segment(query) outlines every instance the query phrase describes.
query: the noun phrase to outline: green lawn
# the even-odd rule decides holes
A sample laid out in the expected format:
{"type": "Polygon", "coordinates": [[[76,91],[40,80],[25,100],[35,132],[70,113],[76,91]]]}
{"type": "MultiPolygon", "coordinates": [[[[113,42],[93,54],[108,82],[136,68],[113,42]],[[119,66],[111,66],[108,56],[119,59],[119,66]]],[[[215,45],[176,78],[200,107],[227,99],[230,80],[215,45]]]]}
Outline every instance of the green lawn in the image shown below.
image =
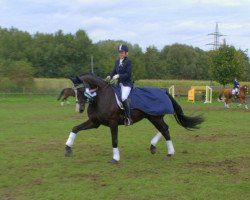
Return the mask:
{"type": "Polygon", "coordinates": [[[157,154],[151,155],[148,149],[150,141],[157,131],[146,119],[130,127],[119,127],[119,140],[121,156],[121,162],[117,165],[111,165],[106,162],[112,158],[111,139],[109,129],[103,126],[97,129],[79,133],[74,144],[74,156],[69,158],[64,157],[64,145],[72,127],[87,119],[86,114],[80,115],[74,111],[74,98],[71,99],[71,105],[61,107],[54,96],[0,96],[0,200],[79,200],[83,199],[146,200],[156,199],[185,200],[218,200],[222,199],[233,200],[250,199],[250,152],[249,148],[250,140],[250,112],[236,107],[234,103],[231,109],[225,110],[222,103],[204,104],[200,102],[193,104],[181,99],[180,103],[183,107],[185,112],[190,115],[204,114],[206,121],[199,130],[190,132],[184,129],[177,124],[172,116],[166,116],[166,121],[169,125],[176,152],[175,156],[169,160],[165,160],[166,148],[163,138],[159,143],[157,154]]]}
{"type": "MultiPolygon", "coordinates": [[[[173,85],[175,85],[177,94],[178,93],[179,87],[180,89],[185,91],[185,95],[190,88],[192,86],[208,86],[211,84],[210,81],[204,80],[136,80],[135,82],[135,86],[140,87],[152,87],[167,88],[173,85]]],[[[56,93],[60,91],[62,89],[66,87],[72,87],[72,82],[68,79],[60,78],[62,79],[54,78],[35,78],[35,93],[39,92],[52,93],[56,93]]],[[[222,86],[218,83],[214,81],[213,80],[212,84],[214,87],[214,89],[221,90],[222,86]]],[[[240,82],[241,86],[245,84],[250,86],[250,82],[240,82]]],[[[232,84],[227,86],[227,87],[232,88],[233,86],[233,81],[232,84]]]]}

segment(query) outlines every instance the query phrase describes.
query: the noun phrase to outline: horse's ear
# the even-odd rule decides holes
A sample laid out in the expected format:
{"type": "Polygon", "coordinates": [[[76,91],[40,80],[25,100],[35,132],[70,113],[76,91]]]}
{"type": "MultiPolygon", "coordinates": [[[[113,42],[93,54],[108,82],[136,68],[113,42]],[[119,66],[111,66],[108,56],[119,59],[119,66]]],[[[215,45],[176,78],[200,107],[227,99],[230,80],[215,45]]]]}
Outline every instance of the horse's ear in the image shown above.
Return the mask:
{"type": "Polygon", "coordinates": [[[68,77],[70,81],[71,80],[75,85],[76,81],[76,78],[72,77],[68,77]]]}
{"type": "Polygon", "coordinates": [[[77,76],[76,75],[76,79],[78,83],[82,83],[82,80],[77,76]]]}

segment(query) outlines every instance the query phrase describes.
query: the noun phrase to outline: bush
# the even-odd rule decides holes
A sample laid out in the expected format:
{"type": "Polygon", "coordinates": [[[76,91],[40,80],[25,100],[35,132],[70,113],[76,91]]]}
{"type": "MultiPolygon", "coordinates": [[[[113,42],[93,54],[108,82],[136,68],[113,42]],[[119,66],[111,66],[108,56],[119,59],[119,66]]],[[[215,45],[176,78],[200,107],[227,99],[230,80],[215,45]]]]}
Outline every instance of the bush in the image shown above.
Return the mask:
{"type": "Polygon", "coordinates": [[[0,64],[0,91],[5,92],[22,92],[29,91],[34,88],[33,71],[31,64],[25,61],[1,61],[0,64]]]}

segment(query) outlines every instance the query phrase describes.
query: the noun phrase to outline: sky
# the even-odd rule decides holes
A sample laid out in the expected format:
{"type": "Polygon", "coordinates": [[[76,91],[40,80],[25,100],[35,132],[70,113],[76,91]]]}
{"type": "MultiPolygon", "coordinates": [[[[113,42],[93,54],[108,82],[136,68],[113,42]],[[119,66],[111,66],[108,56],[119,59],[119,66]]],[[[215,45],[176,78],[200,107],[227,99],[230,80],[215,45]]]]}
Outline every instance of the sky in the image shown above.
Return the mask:
{"type": "Polygon", "coordinates": [[[3,28],[9,28],[14,27],[32,34],[36,32],[53,33],[61,29],[64,33],[70,33],[74,34],[77,30],[81,29],[85,30],[92,41],[96,42],[109,39],[116,40],[124,40],[134,44],[138,44],[144,50],[150,46],[155,46],[160,50],[166,45],[170,45],[176,43],[191,45],[206,50],[210,50],[213,46],[206,44],[213,43],[213,36],[207,34],[215,32],[215,23],[218,22],[220,34],[225,35],[220,37],[221,42],[225,38],[227,43],[243,50],[249,49],[248,56],[250,53],[250,0],[0,0],[0,26],[3,28]]]}

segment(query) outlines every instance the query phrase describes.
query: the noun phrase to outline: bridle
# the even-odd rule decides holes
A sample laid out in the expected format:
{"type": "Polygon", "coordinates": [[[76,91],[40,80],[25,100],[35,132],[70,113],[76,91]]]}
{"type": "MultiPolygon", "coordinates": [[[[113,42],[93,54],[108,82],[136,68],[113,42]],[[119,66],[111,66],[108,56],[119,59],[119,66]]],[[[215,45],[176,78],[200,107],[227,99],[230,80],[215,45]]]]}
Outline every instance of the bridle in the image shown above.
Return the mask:
{"type": "Polygon", "coordinates": [[[77,90],[81,88],[85,88],[84,84],[83,83],[81,84],[76,85],[78,86],[73,86],[73,89],[76,90],[77,90]]]}
{"type": "Polygon", "coordinates": [[[248,94],[248,89],[249,89],[247,85],[244,85],[246,86],[241,87],[244,93],[244,94],[248,94]]]}
{"type": "Polygon", "coordinates": [[[71,88],[74,90],[75,96],[76,100],[75,98],[76,104],[76,112],[78,112],[80,104],[79,105],[78,94],[78,89],[83,88],[84,88],[84,84],[80,84],[76,85],[75,87],[75,85],[71,88]]]}
{"type": "MultiPolygon", "coordinates": [[[[76,99],[76,103],[80,102],[79,101],[78,98],[78,91],[77,93],[78,89],[83,88],[84,88],[85,91],[85,87],[86,88],[84,84],[82,83],[83,84],[79,84],[75,86],[73,86],[73,89],[75,93],[76,99]]],[[[97,88],[88,90],[92,93],[92,92],[96,92],[98,90],[98,86],[97,88]]],[[[83,90],[83,95],[86,100],[87,98],[84,91],[83,90]]]]}

